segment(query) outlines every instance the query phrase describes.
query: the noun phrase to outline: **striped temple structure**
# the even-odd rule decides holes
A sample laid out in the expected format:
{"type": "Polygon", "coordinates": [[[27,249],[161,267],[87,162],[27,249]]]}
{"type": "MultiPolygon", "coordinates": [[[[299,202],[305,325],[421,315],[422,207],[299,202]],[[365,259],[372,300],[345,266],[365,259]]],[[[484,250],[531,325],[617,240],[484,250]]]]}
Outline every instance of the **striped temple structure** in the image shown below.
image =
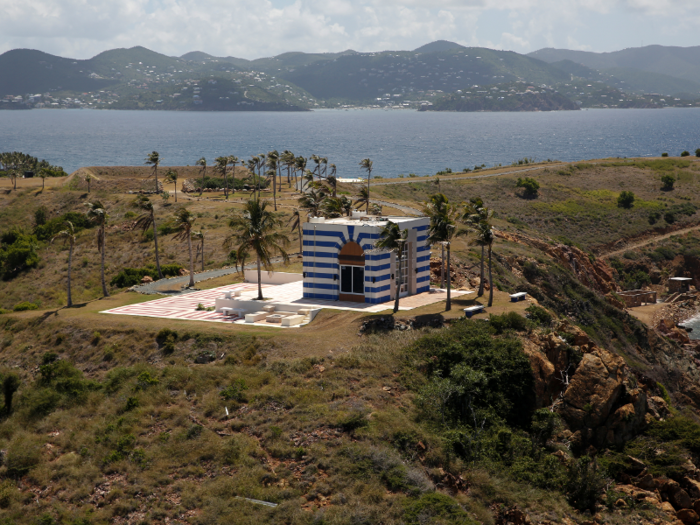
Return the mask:
{"type": "Polygon", "coordinates": [[[429,268],[430,248],[427,241],[429,222],[428,217],[382,217],[368,216],[364,213],[355,211],[352,217],[331,219],[313,218],[303,225],[303,285],[305,298],[362,302],[375,304],[389,301],[395,298],[397,257],[393,252],[375,250],[374,245],[379,238],[381,230],[389,222],[397,223],[402,230],[407,229],[409,233],[402,262],[401,283],[401,296],[412,295],[428,291],[430,276],[429,268]]]}

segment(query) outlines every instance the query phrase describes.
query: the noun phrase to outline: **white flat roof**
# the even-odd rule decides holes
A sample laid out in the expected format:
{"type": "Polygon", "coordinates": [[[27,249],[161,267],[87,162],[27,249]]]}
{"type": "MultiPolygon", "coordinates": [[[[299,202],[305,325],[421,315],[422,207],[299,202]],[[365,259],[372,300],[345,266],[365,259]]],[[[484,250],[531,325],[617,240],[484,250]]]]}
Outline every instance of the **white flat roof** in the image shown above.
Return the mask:
{"type": "MultiPolygon", "coordinates": [[[[359,226],[357,225],[379,226],[383,226],[390,222],[399,224],[404,223],[408,223],[423,219],[427,219],[427,217],[386,216],[363,216],[362,218],[344,217],[338,218],[326,219],[322,222],[316,222],[315,224],[348,225],[359,226]]],[[[309,222],[314,224],[314,221],[309,222]]]]}

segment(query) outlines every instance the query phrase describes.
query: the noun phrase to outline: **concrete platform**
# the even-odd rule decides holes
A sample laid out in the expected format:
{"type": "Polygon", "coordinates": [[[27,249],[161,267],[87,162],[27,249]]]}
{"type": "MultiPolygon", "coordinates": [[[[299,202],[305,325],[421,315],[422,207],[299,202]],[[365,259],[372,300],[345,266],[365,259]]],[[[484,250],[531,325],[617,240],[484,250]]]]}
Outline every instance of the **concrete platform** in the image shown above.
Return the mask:
{"type": "MultiPolygon", "coordinates": [[[[246,323],[244,318],[227,316],[219,312],[202,310],[196,311],[197,305],[201,303],[205,307],[213,307],[216,299],[222,297],[225,292],[240,292],[240,301],[251,301],[257,297],[257,283],[238,283],[232,285],[139,303],[107,310],[100,313],[123,315],[129,315],[173,319],[190,320],[259,326],[265,326],[273,328],[297,328],[304,325],[283,326],[279,323],[270,323],[264,322],[246,323]]],[[[264,305],[287,304],[301,306],[309,310],[326,308],[374,313],[393,308],[394,301],[379,304],[359,303],[339,301],[329,301],[303,298],[303,282],[293,282],[279,285],[263,285],[263,295],[266,301],[257,303],[261,306],[254,311],[262,310],[264,305]]],[[[403,298],[400,301],[400,311],[406,311],[432,304],[446,299],[446,293],[443,289],[403,298]]],[[[452,290],[452,298],[476,292],[452,290]]]]}

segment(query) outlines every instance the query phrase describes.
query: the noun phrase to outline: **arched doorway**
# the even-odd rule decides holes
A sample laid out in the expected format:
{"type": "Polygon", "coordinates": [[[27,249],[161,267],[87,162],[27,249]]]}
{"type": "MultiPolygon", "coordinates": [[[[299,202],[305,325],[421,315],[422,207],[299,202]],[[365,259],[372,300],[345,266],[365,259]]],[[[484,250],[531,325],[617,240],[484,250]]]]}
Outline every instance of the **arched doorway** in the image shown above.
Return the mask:
{"type": "Polygon", "coordinates": [[[364,288],[365,279],[364,275],[365,257],[362,247],[357,243],[351,241],[344,245],[339,254],[340,278],[340,287],[339,300],[343,301],[360,302],[365,303],[364,288]]]}

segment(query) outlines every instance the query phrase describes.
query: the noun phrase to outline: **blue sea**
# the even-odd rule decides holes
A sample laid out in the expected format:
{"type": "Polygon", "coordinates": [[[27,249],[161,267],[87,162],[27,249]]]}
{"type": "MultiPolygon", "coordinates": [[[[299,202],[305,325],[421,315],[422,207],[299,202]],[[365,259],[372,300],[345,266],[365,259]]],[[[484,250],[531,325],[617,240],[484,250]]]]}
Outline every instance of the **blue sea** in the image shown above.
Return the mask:
{"type": "Polygon", "coordinates": [[[234,155],[243,158],[273,150],[291,150],[297,155],[321,155],[338,166],[338,177],[356,177],[364,175],[358,164],[364,158],[372,158],[374,165],[373,174],[388,177],[411,173],[425,175],[449,168],[454,171],[477,165],[506,165],[523,158],[570,161],[608,157],[656,156],[665,151],[674,156],[685,150],[693,152],[700,146],[700,108],[658,110],[644,109],[607,109],[553,112],[513,113],[445,113],[402,110],[321,110],[300,113],[274,112],[198,112],[71,110],[0,111],[0,151],[22,151],[62,166],[68,173],[82,166],[109,165],[141,165],[148,153],[155,150],[160,153],[163,165],[193,165],[201,156],[212,162],[217,156],[234,155]]]}

